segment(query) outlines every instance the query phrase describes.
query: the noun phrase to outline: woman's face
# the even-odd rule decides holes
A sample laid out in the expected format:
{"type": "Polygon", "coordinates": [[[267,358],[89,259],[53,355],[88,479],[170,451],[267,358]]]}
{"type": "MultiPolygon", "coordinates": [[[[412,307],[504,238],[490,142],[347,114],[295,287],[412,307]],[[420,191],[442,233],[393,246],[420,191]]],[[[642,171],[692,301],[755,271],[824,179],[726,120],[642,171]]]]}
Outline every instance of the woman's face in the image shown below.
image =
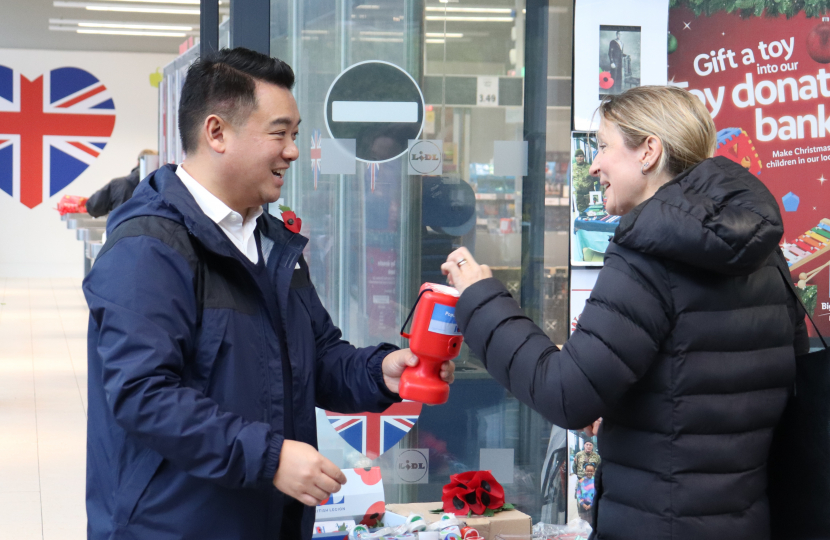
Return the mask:
{"type": "Polygon", "coordinates": [[[643,165],[639,157],[645,154],[643,149],[631,149],[625,145],[622,134],[615,124],[602,120],[597,134],[598,144],[598,152],[590,168],[590,174],[599,177],[601,185],[604,187],[606,200],[605,207],[608,213],[614,215],[624,215],[651,196],[647,177],[641,173],[643,165]]]}

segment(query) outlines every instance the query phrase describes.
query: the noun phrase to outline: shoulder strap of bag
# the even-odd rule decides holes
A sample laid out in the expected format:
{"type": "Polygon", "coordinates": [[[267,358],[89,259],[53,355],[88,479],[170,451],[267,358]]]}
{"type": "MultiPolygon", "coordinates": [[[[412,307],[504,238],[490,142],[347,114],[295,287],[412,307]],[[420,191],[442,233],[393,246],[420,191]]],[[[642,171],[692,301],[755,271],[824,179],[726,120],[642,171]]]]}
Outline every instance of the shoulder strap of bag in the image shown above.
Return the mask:
{"type": "Polygon", "coordinates": [[[816,333],[825,349],[830,348],[818,328],[812,317],[804,304],[793,283],[791,275],[789,272],[785,257],[779,248],[778,250],[779,262],[776,266],[789,289],[795,298],[797,303],[802,307],[806,315],[816,332],[816,333]]]}

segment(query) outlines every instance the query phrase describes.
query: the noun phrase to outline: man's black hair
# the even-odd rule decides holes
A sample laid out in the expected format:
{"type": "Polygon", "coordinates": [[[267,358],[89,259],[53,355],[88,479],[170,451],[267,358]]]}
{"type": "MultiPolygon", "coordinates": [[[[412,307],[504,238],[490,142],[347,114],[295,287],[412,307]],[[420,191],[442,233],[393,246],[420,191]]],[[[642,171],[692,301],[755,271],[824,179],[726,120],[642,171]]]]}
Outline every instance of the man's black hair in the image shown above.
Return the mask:
{"type": "Polygon", "coordinates": [[[178,116],[178,121],[182,147],[185,153],[195,151],[198,145],[199,131],[206,117],[212,114],[216,114],[232,124],[238,124],[247,117],[256,107],[256,81],[266,82],[290,90],[294,83],[294,73],[290,66],[281,60],[241,47],[231,49],[223,49],[199,59],[190,66],[181,94],[178,116]]]}

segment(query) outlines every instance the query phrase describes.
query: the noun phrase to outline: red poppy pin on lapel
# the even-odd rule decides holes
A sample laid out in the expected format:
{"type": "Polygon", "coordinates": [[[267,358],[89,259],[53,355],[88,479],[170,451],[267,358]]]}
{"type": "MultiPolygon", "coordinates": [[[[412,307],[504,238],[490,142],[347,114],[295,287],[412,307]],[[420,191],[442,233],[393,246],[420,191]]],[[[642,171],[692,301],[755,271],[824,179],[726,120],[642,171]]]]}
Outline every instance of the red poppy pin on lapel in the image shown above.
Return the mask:
{"type": "Polygon", "coordinates": [[[296,216],[295,212],[291,211],[289,207],[280,205],[279,208],[282,214],[282,218],[286,228],[290,231],[294,233],[299,233],[301,229],[302,220],[296,216]]]}

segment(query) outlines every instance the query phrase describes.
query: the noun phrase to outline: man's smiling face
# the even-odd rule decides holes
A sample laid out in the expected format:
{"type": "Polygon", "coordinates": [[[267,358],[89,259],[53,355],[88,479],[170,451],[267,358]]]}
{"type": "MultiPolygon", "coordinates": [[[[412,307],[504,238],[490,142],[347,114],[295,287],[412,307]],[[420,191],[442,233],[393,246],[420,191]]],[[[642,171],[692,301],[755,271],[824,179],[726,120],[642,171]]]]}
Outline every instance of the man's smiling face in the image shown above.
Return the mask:
{"type": "Polygon", "coordinates": [[[232,134],[229,138],[226,151],[227,167],[226,171],[231,177],[227,179],[246,209],[277,201],[280,197],[285,176],[291,163],[299,157],[299,150],[295,143],[300,122],[300,114],[295,100],[290,90],[277,85],[256,81],[256,108],[251,111],[246,121],[238,126],[231,127],[232,134]]]}

